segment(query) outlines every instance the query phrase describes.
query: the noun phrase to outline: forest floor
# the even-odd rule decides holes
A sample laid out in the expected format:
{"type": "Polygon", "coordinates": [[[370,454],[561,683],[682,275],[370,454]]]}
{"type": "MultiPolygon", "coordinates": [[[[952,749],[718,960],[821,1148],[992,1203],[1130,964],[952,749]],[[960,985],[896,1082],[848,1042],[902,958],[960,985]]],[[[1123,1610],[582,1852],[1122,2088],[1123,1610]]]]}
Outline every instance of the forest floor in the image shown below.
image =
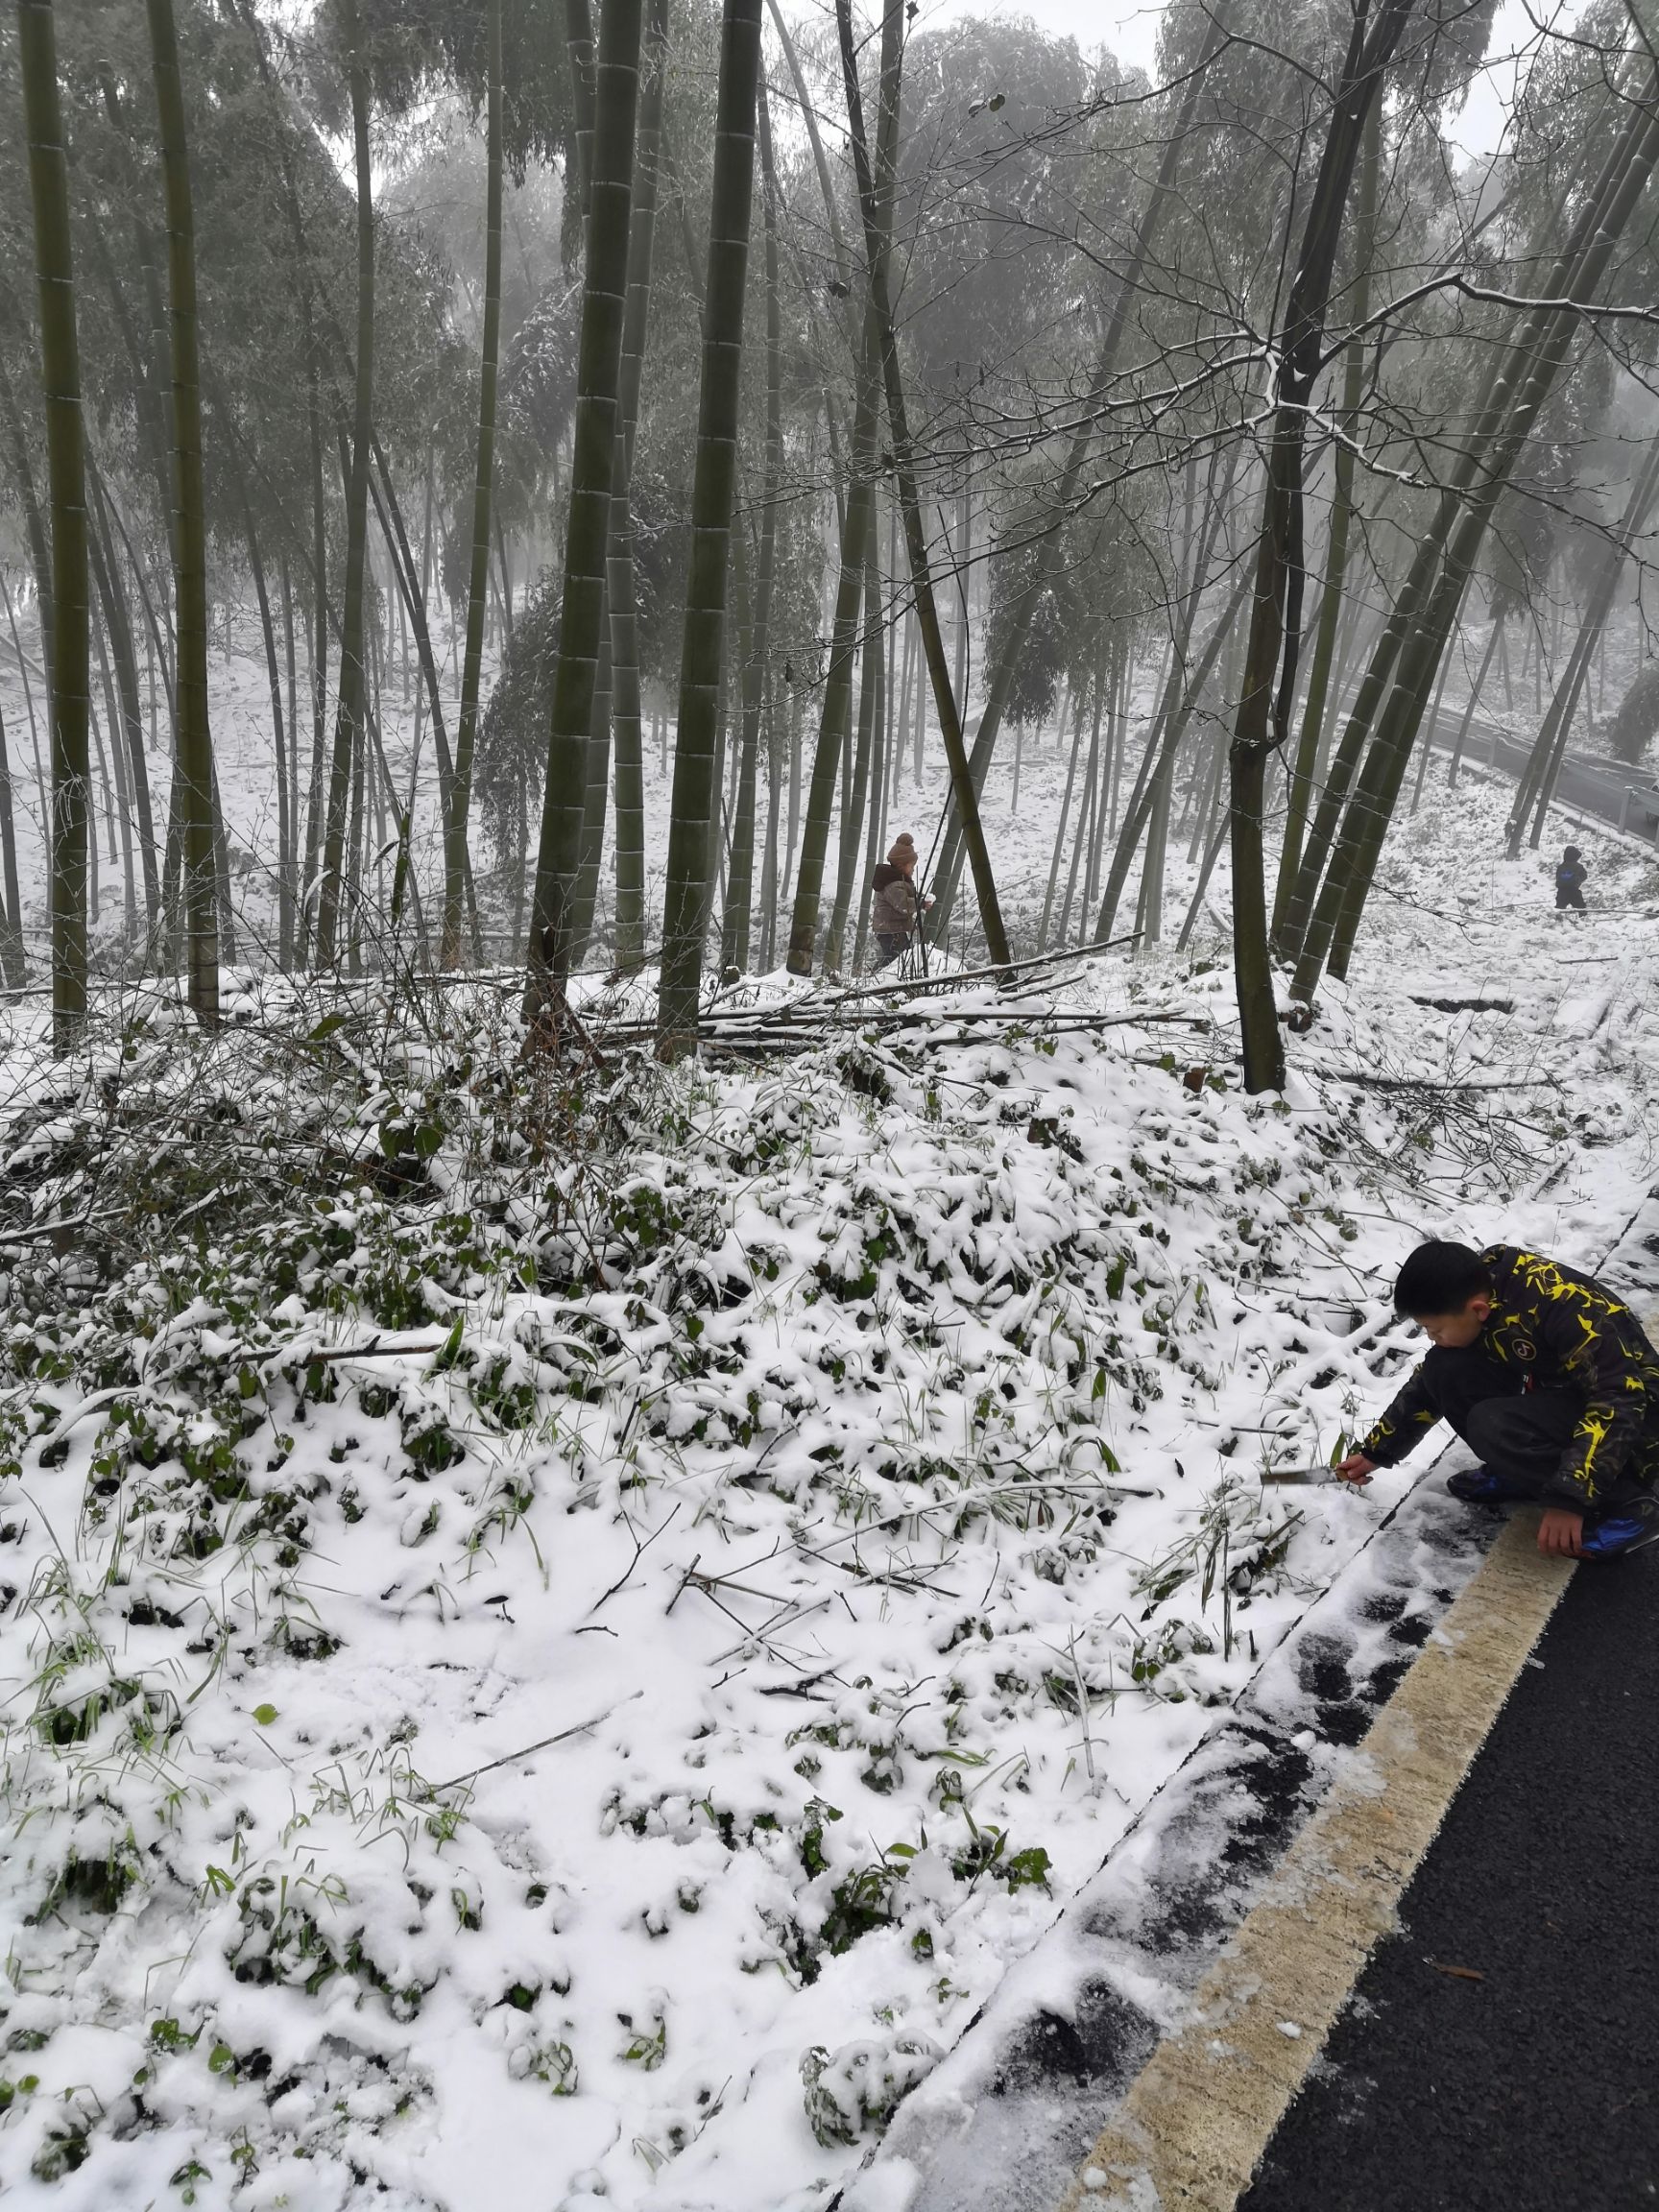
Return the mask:
{"type": "MultiPolygon", "coordinates": [[[[848,1029],[785,1060],[667,1070],[618,1047],[563,1076],[517,1066],[510,996],[472,986],[387,995],[234,976],[226,1032],[203,1042],[157,990],[129,985],[107,1004],[84,1061],[54,1065],[31,1001],[8,1015],[1,1111],[0,1789],[5,1802],[0,2181],[13,2202],[471,2211],[599,2207],[806,2212],[854,2173],[891,2116],[1415,1479],[1403,1468],[1364,1493],[1262,1489],[1262,1468],[1327,1460],[1364,1425],[1411,1350],[1385,1299],[1398,1258],[1423,1233],[1516,1239],[1586,1261],[1608,1248],[1654,1177],[1659,873],[1649,851],[1602,835],[1585,922],[1554,916],[1540,857],[1502,860],[1503,793],[1475,781],[1395,834],[1349,985],[1329,989],[1281,1100],[1237,1090],[1231,973],[1216,923],[1190,950],[1083,961],[1012,1006],[970,982],[926,999],[904,1032],[848,1029]]],[[[1040,898],[1058,767],[1030,753],[1009,876],[1040,898]]]]}

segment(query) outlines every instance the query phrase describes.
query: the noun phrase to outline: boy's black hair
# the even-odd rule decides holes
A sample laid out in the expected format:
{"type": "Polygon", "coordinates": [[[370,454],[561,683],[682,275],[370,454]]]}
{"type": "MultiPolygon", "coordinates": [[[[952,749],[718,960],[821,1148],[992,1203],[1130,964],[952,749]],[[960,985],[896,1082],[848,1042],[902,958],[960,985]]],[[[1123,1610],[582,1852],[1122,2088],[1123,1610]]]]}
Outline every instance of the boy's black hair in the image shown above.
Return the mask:
{"type": "Polygon", "coordinates": [[[1565,848],[1564,860],[1568,863],[1575,863],[1580,859],[1581,855],[1578,848],[1570,845],[1565,848]]]}
{"type": "Polygon", "coordinates": [[[1423,1243],[1407,1257],[1397,1279],[1394,1303],[1397,1312],[1413,1320],[1463,1311],[1472,1298],[1491,1291],[1489,1272],[1481,1255],[1460,1242],[1435,1240],[1423,1243]]]}

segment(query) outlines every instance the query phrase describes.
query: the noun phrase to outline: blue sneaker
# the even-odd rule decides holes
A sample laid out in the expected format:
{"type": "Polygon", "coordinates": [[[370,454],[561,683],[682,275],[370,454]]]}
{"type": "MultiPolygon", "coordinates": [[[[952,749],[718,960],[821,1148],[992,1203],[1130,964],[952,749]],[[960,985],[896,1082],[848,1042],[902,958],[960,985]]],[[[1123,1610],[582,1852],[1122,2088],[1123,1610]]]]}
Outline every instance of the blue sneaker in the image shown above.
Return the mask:
{"type": "Polygon", "coordinates": [[[1648,1497],[1636,1500],[1621,1509],[1587,1518],[1581,1543],[1581,1555],[1588,1559],[1607,1559],[1619,1557],[1659,1540],[1659,1499],[1648,1497]]]}
{"type": "Polygon", "coordinates": [[[1483,1465],[1455,1473],[1447,1478],[1446,1488],[1454,1496],[1465,1502],[1486,1503],[1500,1503],[1519,1499],[1527,1494],[1483,1465]]]}

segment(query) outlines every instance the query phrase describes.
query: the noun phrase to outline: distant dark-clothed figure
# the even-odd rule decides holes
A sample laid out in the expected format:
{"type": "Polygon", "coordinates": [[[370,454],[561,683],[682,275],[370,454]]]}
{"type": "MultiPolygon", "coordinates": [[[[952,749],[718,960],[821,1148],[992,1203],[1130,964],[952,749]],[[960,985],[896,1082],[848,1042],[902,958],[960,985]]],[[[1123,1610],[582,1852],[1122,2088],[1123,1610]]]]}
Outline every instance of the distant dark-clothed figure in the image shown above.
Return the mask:
{"type": "Polygon", "coordinates": [[[1576,846],[1567,846],[1555,875],[1555,905],[1557,910],[1587,911],[1581,888],[1588,873],[1576,846]]]}
{"type": "Polygon", "coordinates": [[[918,855],[912,837],[906,832],[899,836],[884,862],[878,865],[874,873],[872,891],[872,927],[878,950],[878,968],[884,968],[899,959],[911,944],[922,908],[913,879],[918,855]]]}

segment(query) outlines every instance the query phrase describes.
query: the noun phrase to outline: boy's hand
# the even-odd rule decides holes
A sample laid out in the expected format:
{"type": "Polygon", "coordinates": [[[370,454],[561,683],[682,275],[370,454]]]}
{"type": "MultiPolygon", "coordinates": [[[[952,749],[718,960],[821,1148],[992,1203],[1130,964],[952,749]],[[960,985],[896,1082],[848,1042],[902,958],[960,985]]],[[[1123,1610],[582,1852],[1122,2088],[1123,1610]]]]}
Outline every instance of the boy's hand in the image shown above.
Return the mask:
{"type": "Polygon", "coordinates": [[[1558,1507],[1547,1507],[1542,1516],[1537,1540],[1539,1550],[1543,1554],[1575,1558],[1582,1557],[1582,1541],[1583,1518],[1580,1513],[1558,1507]]]}
{"type": "Polygon", "coordinates": [[[1378,1464],[1356,1450],[1334,1467],[1334,1472],[1339,1479],[1356,1486],[1362,1486],[1368,1483],[1378,1464]]]}

